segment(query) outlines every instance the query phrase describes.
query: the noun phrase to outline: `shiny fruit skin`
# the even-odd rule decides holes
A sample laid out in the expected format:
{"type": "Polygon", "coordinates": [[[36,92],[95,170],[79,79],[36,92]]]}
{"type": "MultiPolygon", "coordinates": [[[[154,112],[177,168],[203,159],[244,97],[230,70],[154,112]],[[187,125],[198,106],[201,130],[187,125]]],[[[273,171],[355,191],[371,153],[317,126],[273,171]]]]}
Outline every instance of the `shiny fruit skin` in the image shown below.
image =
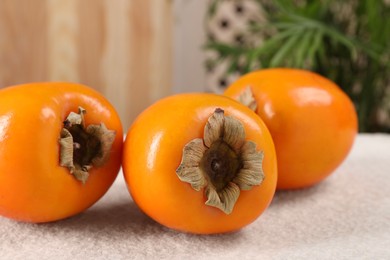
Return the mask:
{"type": "Polygon", "coordinates": [[[229,98],[212,94],[179,94],[161,100],[151,106],[141,113],[129,130],[125,141],[123,157],[123,172],[130,192],[137,205],[148,215],[161,224],[174,229],[190,233],[205,234],[222,233],[237,230],[252,222],[267,208],[273,197],[276,186],[276,163],[274,146],[269,132],[260,118],[246,107],[229,98]],[[265,180],[258,186],[254,186],[250,191],[242,191],[232,213],[228,215],[216,208],[205,205],[205,200],[204,190],[196,191],[187,183],[180,181],[175,172],[181,161],[183,147],[190,141],[196,138],[203,138],[203,130],[208,118],[217,107],[224,110],[226,115],[231,115],[240,120],[244,125],[247,139],[256,142],[258,148],[264,151],[263,169],[265,173],[265,180]]]}
{"type": "Polygon", "coordinates": [[[226,89],[224,94],[235,99],[245,88],[250,87],[258,106],[256,112],[263,120],[270,131],[274,141],[278,160],[278,189],[294,189],[308,187],[321,181],[331,174],[341,164],[348,154],[353,144],[358,129],[357,116],[353,104],[349,98],[339,87],[329,80],[315,73],[303,70],[293,69],[266,69],[247,74],[240,78],[226,89]]]}
{"type": "Polygon", "coordinates": [[[52,83],[33,83],[9,87],[0,90],[0,214],[6,217],[25,222],[49,222],[69,217],[81,212],[89,207],[105,194],[115,179],[120,169],[123,140],[123,133],[120,120],[115,110],[101,94],[83,85],[71,83],[50,82],[52,83]],[[89,178],[84,185],[72,176],[68,169],[59,165],[59,139],[64,120],[71,111],[77,112],[79,105],[88,111],[85,117],[85,125],[104,123],[108,128],[116,131],[115,141],[111,149],[110,159],[101,167],[95,167],[91,169],[89,178]]]}

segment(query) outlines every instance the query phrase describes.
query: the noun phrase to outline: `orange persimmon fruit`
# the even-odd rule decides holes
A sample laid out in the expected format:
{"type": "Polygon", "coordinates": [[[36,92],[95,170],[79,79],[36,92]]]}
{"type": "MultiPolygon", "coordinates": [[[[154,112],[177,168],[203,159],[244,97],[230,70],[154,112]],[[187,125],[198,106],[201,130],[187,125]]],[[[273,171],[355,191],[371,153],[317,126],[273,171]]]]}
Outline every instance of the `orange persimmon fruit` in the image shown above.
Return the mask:
{"type": "Polygon", "coordinates": [[[120,120],[113,106],[98,92],[81,84],[53,82],[49,83],[32,83],[8,87],[0,90],[0,215],[16,220],[36,223],[54,221],[69,217],[81,212],[89,207],[102,197],[112,184],[120,169],[123,141],[123,133],[120,120]]]}
{"type": "Polygon", "coordinates": [[[274,146],[271,136],[262,120],[252,111],[238,102],[220,95],[200,93],[174,95],[163,99],[152,105],[140,114],[132,125],[127,134],[124,146],[122,166],[126,183],[133,199],[140,209],[160,224],[176,230],[192,233],[203,234],[223,233],[237,230],[254,221],[269,205],[276,189],[277,167],[274,146]]]}
{"type": "Polygon", "coordinates": [[[347,95],[334,83],[321,75],[305,70],[280,68],[255,71],[243,76],[227,88],[224,94],[245,104],[252,107],[265,123],[271,133],[276,148],[278,167],[278,189],[292,189],[308,187],[321,181],[331,174],[344,160],[352,147],[358,128],[356,111],[353,104],[347,95]]]}

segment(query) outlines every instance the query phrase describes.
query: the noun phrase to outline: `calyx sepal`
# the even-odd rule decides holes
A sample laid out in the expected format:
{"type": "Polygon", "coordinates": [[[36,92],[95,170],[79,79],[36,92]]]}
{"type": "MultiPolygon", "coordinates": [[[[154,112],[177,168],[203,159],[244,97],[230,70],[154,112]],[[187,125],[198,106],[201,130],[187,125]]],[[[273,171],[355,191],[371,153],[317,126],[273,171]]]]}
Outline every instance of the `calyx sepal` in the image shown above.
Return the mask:
{"type": "Polygon", "coordinates": [[[176,171],[178,177],[181,181],[189,183],[194,190],[199,191],[204,190],[206,198],[205,204],[219,209],[228,214],[232,213],[234,207],[240,195],[241,190],[250,190],[254,186],[260,185],[265,178],[262,165],[264,155],[262,151],[257,151],[256,144],[252,141],[246,140],[245,135],[245,130],[241,122],[232,116],[225,116],[223,109],[217,108],[209,118],[204,128],[204,137],[192,140],[184,146],[183,151],[182,159],[180,164],[176,171]]]}
{"type": "Polygon", "coordinates": [[[64,125],[61,130],[59,142],[60,146],[60,166],[66,167],[73,176],[79,181],[85,184],[89,176],[89,170],[94,167],[99,167],[105,164],[110,155],[110,151],[115,139],[115,131],[107,129],[107,127],[102,123],[98,125],[91,125],[85,126],[84,116],[87,111],[79,106],[79,113],[71,112],[63,123],[64,125]]]}

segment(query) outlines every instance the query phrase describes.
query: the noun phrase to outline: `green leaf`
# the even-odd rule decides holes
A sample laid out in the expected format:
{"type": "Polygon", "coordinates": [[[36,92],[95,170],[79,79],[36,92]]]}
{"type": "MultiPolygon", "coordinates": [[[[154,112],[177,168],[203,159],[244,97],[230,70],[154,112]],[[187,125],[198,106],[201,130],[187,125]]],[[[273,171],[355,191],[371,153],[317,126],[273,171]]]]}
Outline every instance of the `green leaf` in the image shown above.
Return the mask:
{"type": "Polygon", "coordinates": [[[300,29],[295,29],[286,30],[277,34],[263,42],[261,45],[254,50],[253,54],[256,59],[259,59],[261,55],[265,53],[270,52],[274,49],[276,49],[281,45],[290,37],[298,33],[300,29]]]}
{"type": "Polygon", "coordinates": [[[312,18],[316,18],[320,17],[322,18],[326,11],[328,7],[329,1],[309,1],[309,3],[307,3],[307,5],[303,10],[304,15],[307,17],[312,18]]]}
{"type": "Polygon", "coordinates": [[[275,67],[279,66],[283,63],[284,59],[294,47],[294,44],[298,41],[301,36],[302,35],[297,33],[288,39],[286,43],[275,53],[270,62],[269,66],[271,67],[275,67]]]}
{"type": "Polygon", "coordinates": [[[220,0],[211,0],[211,4],[210,2],[207,14],[207,17],[210,18],[215,15],[216,12],[218,8],[218,6],[220,2],[220,0]]]}
{"type": "Polygon", "coordinates": [[[314,30],[305,30],[302,37],[299,41],[299,44],[297,44],[297,48],[295,52],[295,58],[294,56],[293,66],[296,67],[302,68],[304,65],[305,58],[308,56],[308,52],[309,48],[313,41],[313,35],[314,37],[316,31],[314,30]]]}
{"type": "Polygon", "coordinates": [[[320,30],[314,32],[312,43],[308,50],[307,55],[307,61],[310,65],[311,66],[315,67],[315,59],[316,53],[317,53],[322,42],[323,36],[323,32],[320,30]]]}
{"type": "Polygon", "coordinates": [[[246,52],[246,49],[242,47],[234,46],[223,43],[214,42],[210,42],[203,46],[203,49],[208,50],[213,50],[217,52],[220,56],[225,57],[231,55],[239,55],[246,52]]]}
{"type": "Polygon", "coordinates": [[[248,73],[253,68],[253,64],[256,59],[255,51],[250,51],[246,54],[245,59],[245,63],[242,69],[241,73],[244,74],[248,73]]]}

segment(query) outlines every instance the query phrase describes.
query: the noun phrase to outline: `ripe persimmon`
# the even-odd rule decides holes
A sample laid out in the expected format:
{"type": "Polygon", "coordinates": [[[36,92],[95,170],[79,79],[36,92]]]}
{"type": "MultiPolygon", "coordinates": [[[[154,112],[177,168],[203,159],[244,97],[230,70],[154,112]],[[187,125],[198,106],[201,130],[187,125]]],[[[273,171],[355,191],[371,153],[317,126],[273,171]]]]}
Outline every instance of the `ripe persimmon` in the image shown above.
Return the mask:
{"type": "Polygon", "coordinates": [[[79,213],[89,207],[102,197],[114,181],[120,169],[123,140],[123,134],[120,120],[112,105],[99,93],[83,85],[71,83],[33,83],[9,87],[0,90],[0,215],[20,221],[33,222],[46,222],[59,220],[79,213]]]}
{"type": "Polygon", "coordinates": [[[227,97],[205,93],[203,94],[180,94],[168,97],[157,102],[140,114],[127,133],[123,156],[123,171],[128,188],[135,202],[145,213],[158,222],[173,229],[193,233],[204,234],[221,233],[237,230],[251,223],[267,208],[273,197],[276,187],[277,169],[274,145],[270,134],[262,120],[250,109],[227,97]]]}
{"type": "Polygon", "coordinates": [[[225,95],[241,101],[254,109],[267,126],[274,140],[277,155],[278,167],[278,189],[291,189],[308,187],[321,181],[333,172],[344,160],[352,147],[357,131],[357,117],[354,106],[349,98],[335,83],[324,77],[312,72],[296,69],[266,69],[247,74],[240,78],[226,89],[225,95]]]}

